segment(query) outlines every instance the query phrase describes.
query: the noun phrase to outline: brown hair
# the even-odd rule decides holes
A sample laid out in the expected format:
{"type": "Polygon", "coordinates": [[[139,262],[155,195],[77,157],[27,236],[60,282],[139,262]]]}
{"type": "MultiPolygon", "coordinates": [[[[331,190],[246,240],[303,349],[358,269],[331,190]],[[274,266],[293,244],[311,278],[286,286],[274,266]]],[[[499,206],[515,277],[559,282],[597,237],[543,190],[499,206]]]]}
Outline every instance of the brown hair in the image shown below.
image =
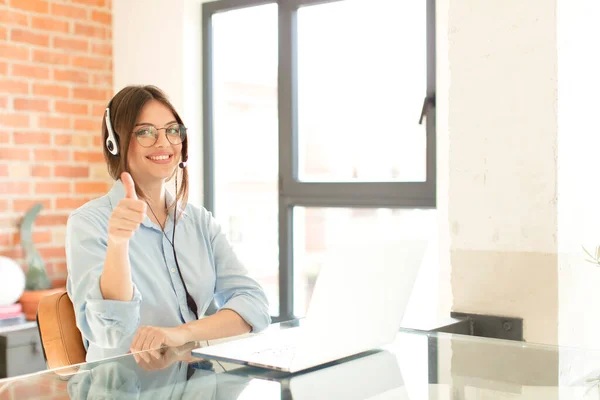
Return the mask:
{"type": "MultiPolygon", "coordinates": [[[[110,112],[110,119],[113,132],[116,137],[119,154],[115,156],[109,152],[105,144],[108,137],[108,132],[106,124],[106,113],[104,113],[102,124],[102,134],[103,152],[107,165],[109,174],[113,179],[118,180],[122,172],[129,172],[128,161],[128,151],[135,124],[142,109],[149,100],[156,100],[169,108],[178,123],[184,125],[181,118],[163,91],[156,87],[150,85],[142,86],[137,85],[124,87],[110,101],[108,105],[110,112]]],[[[181,182],[177,189],[176,201],[181,203],[183,211],[187,202],[189,193],[187,168],[183,168],[181,182]]],[[[186,137],[182,144],[181,155],[183,162],[187,161],[188,155],[188,141],[186,137]]],[[[136,185],[136,191],[140,197],[145,198],[143,191],[136,185]]],[[[177,167],[169,180],[179,172],[177,167]]]]}

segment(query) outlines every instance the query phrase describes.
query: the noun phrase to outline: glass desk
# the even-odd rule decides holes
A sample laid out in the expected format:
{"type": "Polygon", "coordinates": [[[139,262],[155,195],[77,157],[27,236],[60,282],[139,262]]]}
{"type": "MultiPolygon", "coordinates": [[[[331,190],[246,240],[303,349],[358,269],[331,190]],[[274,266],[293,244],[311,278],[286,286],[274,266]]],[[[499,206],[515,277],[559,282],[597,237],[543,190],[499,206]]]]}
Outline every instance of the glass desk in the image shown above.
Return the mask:
{"type": "MultiPolygon", "coordinates": [[[[91,363],[19,377],[0,380],[0,400],[19,399],[211,399],[453,399],[600,399],[600,351],[539,345],[453,334],[401,330],[394,342],[384,347],[321,367],[292,375],[234,364],[193,358],[190,353],[192,345],[166,349],[161,359],[143,360],[147,354],[137,353],[91,363]]],[[[296,321],[273,325],[268,329],[284,329],[299,323],[296,321]]]]}

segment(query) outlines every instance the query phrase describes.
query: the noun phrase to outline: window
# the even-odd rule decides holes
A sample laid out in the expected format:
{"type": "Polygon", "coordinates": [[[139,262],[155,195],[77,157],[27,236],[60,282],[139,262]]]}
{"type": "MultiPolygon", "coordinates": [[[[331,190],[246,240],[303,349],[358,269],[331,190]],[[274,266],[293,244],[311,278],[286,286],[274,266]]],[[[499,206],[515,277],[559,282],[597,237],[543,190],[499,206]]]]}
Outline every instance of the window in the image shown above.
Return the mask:
{"type": "Polygon", "coordinates": [[[422,229],[435,229],[435,96],[434,1],[402,2],[395,0],[286,0],[272,1],[250,0],[221,0],[203,4],[204,164],[205,207],[214,213],[249,272],[265,287],[274,320],[285,320],[304,315],[316,277],[336,241],[345,240],[346,226],[352,225],[352,232],[363,232],[366,240],[375,240],[374,231],[398,235],[422,235],[422,229]]]}

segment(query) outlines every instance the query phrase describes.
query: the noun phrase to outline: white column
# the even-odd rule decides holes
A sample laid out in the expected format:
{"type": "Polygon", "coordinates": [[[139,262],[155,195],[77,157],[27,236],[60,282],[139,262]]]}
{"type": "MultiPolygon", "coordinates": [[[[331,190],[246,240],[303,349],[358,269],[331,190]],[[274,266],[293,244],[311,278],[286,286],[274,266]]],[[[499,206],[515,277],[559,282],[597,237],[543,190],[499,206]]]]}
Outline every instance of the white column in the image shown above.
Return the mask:
{"type": "Polygon", "coordinates": [[[447,12],[447,26],[440,25],[446,32],[438,32],[438,38],[446,36],[447,43],[437,44],[441,55],[438,65],[440,80],[438,84],[438,135],[440,139],[438,168],[440,177],[438,206],[442,222],[441,254],[442,262],[441,289],[445,288],[444,280],[449,279],[451,293],[443,296],[455,311],[525,318],[524,339],[533,342],[556,343],[558,316],[557,227],[557,93],[556,2],[545,0],[503,0],[477,1],[449,0],[446,6],[442,3],[438,12],[447,12]]]}
{"type": "Polygon", "coordinates": [[[133,84],[152,84],[164,90],[185,122],[189,132],[189,151],[188,172],[191,180],[190,193],[190,202],[199,205],[202,201],[202,107],[201,56],[202,52],[201,31],[201,0],[155,0],[150,3],[146,0],[113,1],[113,28],[114,78],[113,85],[115,93],[125,86],[133,84]]]}

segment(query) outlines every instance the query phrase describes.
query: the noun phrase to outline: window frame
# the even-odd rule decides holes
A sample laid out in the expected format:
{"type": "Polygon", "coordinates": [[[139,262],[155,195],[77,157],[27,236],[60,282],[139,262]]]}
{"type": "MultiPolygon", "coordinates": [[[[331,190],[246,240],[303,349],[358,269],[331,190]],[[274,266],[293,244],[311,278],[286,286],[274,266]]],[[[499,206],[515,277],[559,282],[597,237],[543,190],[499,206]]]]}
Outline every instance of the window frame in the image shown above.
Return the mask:
{"type": "MultiPolygon", "coordinates": [[[[427,83],[421,116],[414,116],[426,124],[426,180],[422,182],[303,182],[298,179],[298,104],[297,87],[298,83],[297,64],[297,12],[300,7],[347,0],[219,0],[202,3],[203,149],[204,208],[214,213],[214,198],[215,194],[214,177],[213,80],[213,56],[212,15],[238,9],[278,3],[278,130],[279,220],[278,224],[279,246],[279,316],[273,316],[274,322],[294,319],[293,288],[293,206],[340,207],[431,209],[436,207],[436,116],[435,93],[436,82],[435,11],[435,0],[426,0],[426,27],[427,83]]],[[[375,7],[366,0],[365,7],[375,7]]]]}

